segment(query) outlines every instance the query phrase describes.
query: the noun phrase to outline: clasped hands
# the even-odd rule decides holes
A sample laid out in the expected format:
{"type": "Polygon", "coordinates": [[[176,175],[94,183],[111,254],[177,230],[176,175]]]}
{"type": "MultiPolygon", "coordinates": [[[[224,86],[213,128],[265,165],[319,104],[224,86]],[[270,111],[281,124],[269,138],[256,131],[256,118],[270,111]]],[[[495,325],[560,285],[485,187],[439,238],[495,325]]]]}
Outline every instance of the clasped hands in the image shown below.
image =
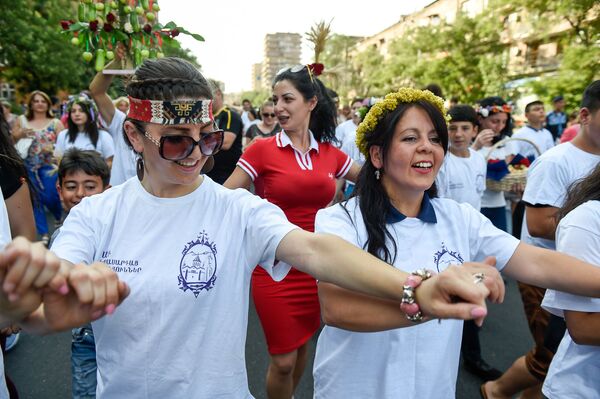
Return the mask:
{"type": "Polygon", "coordinates": [[[119,280],[116,273],[102,263],[95,263],[89,266],[72,264],[59,258],[40,243],[32,243],[22,237],[17,237],[0,252],[0,329],[15,322],[25,329],[38,333],[47,333],[79,326],[114,312],[116,308],[129,295],[129,288],[124,282],[119,280]]]}
{"type": "Polygon", "coordinates": [[[424,281],[415,293],[416,299],[424,315],[428,318],[451,318],[467,320],[473,319],[477,325],[481,326],[487,314],[486,298],[495,303],[500,303],[504,300],[505,290],[504,282],[500,274],[494,266],[496,262],[494,257],[487,257],[483,263],[468,262],[458,266],[451,266],[442,272],[424,281]]]}

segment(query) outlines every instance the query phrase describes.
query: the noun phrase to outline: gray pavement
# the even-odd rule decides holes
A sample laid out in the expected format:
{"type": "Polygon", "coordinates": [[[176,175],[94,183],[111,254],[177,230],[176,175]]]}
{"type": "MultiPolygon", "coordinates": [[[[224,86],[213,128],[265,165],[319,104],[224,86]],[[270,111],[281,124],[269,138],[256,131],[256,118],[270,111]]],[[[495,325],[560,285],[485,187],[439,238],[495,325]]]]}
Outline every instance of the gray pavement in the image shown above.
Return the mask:
{"type": "MultiPolygon", "coordinates": [[[[70,398],[70,333],[63,333],[55,335],[42,337],[22,335],[20,342],[5,358],[7,373],[17,385],[21,398],[43,399],[70,398]]],[[[516,284],[510,281],[507,288],[507,295],[504,305],[490,305],[490,313],[480,334],[484,358],[492,365],[502,370],[508,368],[516,358],[527,351],[532,345],[516,284]]],[[[249,385],[252,393],[257,399],[265,398],[264,382],[268,358],[263,334],[253,306],[251,306],[246,347],[246,354],[249,385]]],[[[457,385],[457,398],[463,399],[479,398],[479,390],[480,380],[461,369],[457,385]]],[[[312,354],[311,361],[296,393],[295,399],[312,398],[312,354]]],[[[311,354],[314,353],[315,338],[311,343],[311,354]]]]}

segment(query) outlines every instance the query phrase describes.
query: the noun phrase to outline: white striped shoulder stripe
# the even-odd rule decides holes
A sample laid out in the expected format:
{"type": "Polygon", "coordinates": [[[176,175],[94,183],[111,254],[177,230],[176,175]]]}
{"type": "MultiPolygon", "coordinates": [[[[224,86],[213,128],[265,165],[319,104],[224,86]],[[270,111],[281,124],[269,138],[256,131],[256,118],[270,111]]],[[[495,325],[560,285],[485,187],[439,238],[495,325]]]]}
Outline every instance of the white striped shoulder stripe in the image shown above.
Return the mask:
{"type": "Polygon", "coordinates": [[[278,147],[283,147],[281,140],[281,133],[277,133],[276,136],[276,142],[278,147]]]}
{"type": "Polygon", "coordinates": [[[351,167],[353,162],[352,158],[349,156],[348,156],[344,164],[338,173],[336,174],[336,178],[341,178],[345,176],[347,174],[351,167]]]}
{"type": "Polygon", "coordinates": [[[237,165],[249,175],[253,182],[258,176],[258,174],[252,165],[244,159],[240,158],[237,163],[237,165]]]}

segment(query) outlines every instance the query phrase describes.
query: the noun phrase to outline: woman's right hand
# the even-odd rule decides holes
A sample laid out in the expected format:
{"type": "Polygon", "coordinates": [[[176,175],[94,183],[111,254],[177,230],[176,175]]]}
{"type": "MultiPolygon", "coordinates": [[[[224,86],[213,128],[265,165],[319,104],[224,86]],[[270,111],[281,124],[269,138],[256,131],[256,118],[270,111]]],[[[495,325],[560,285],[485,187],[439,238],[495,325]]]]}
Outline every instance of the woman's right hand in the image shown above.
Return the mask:
{"type": "Polygon", "coordinates": [[[477,325],[481,326],[487,313],[487,309],[485,300],[489,299],[494,302],[501,302],[504,297],[504,286],[502,278],[496,269],[489,265],[496,262],[491,258],[482,263],[466,263],[460,266],[451,266],[442,272],[426,280],[417,288],[415,293],[417,302],[423,314],[429,318],[453,318],[467,320],[474,319],[477,325]],[[482,272],[484,277],[479,284],[475,275],[482,272]]]}
{"type": "Polygon", "coordinates": [[[490,129],[484,129],[478,133],[472,146],[475,150],[479,150],[483,147],[488,147],[492,145],[493,140],[495,136],[496,135],[494,131],[490,129]]]}

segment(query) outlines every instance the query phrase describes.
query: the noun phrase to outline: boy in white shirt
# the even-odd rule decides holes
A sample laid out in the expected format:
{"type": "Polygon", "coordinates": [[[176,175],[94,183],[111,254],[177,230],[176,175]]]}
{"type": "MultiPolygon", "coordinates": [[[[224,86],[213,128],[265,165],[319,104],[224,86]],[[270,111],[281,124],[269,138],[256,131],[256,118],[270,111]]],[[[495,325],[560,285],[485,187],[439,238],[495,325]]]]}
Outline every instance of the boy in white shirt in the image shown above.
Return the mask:
{"type": "MultiPolygon", "coordinates": [[[[450,109],[448,113],[451,119],[448,129],[449,139],[449,148],[442,166],[436,179],[436,185],[438,189],[438,195],[443,198],[449,198],[461,203],[468,203],[478,211],[481,207],[481,197],[486,187],[485,182],[487,163],[481,154],[470,148],[472,142],[478,132],[477,115],[474,109],[468,105],[456,105],[450,109]]],[[[495,379],[501,375],[500,371],[492,367],[482,359],[479,338],[479,329],[474,322],[464,322],[461,350],[465,369],[487,381],[495,379]]]]}
{"type": "Polygon", "coordinates": [[[540,152],[539,154],[529,143],[521,141],[516,141],[512,142],[513,148],[516,154],[520,154],[525,157],[533,156],[535,159],[546,151],[554,147],[554,141],[550,132],[544,128],[545,114],[543,101],[536,100],[527,104],[525,108],[525,116],[527,120],[527,124],[513,134],[512,138],[520,138],[532,141],[536,145],[540,152]]]}

